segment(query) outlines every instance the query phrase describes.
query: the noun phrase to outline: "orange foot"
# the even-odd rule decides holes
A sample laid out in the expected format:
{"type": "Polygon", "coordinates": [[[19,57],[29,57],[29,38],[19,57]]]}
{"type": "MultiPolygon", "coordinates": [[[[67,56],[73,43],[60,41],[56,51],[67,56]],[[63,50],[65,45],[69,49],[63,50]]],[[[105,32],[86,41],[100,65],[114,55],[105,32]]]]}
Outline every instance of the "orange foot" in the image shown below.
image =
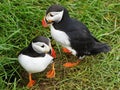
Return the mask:
{"type": "Polygon", "coordinates": [[[54,78],[55,76],[55,70],[52,70],[48,71],[46,76],[48,77],[46,78],[54,78]]]}
{"type": "Polygon", "coordinates": [[[62,48],[62,51],[65,53],[70,53],[71,55],[71,51],[70,51],[66,48],[62,48]]]}
{"type": "Polygon", "coordinates": [[[33,80],[29,81],[29,83],[27,85],[28,88],[30,88],[35,84],[35,80],[33,80]]]}
{"type": "Polygon", "coordinates": [[[76,61],[78,62],[75,62],[71,63],[73,62],[68,62],[62,65],[65,67],[70,68],[75,66],[79,64],[80,62],[80,60],[76,61]]]}
{"type": "Polygon", "coordinates": [[[52,65],[52,69],[51,70],[47,72],[46,76],[48,77],[46,78],[54,78],[55,77],[55,73],[54,62],[52,65]]]}

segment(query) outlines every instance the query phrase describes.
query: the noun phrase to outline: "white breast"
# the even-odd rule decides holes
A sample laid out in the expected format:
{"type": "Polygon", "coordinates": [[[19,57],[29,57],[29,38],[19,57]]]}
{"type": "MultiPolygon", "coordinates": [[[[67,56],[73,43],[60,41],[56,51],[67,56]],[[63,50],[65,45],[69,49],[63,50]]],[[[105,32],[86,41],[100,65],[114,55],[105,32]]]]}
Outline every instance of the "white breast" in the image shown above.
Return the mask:
{"type": "Polygon", "coordinates": [[[35,58],[27,56],[22,54],[21,53],[18,57],[18,60],[21,65],[27,72],[31,73],[35,73],[44,71],[51,62],[52,64],[53,60],[52,61],[53,57],[47,54],[46,53],[45,57],[33,57],[35,58]]]}
{"type": "Polygon", "coordinates": [[[70,39],[66,33],[62,31],[58,30],[57,30],[52,26],[54,25],[50,25],[51,33],[52,37],[59,43],[64,47],[71,51],[73,55],[76,55],[76,51],[73,49],[71,47],[69,39],[70,39]]]}
{"type": "Polygon", "coordinates": [[[70,46],[69,38],[65,32],[58,30],[56,30],[51,24],[50,28],[51,30],[51,34],[53,38],[63,46],[70,46]]]}

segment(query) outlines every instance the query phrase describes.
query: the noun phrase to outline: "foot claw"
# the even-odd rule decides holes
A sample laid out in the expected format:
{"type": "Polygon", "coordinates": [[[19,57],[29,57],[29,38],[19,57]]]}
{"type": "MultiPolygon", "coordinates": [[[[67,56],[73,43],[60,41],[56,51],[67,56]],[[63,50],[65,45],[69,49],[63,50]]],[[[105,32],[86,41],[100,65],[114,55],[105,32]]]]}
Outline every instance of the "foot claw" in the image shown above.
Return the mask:
{"type": "Polygon", "coordinates": [[[52,70],[48,71],[46,75],[48,79],[49,78],[54,78],[55,76],[55,70],[52,70]]]}
{"type": "Polygon", "coordinates": [[[62,65],[65,67],[70,68],[75,66],[79,64],[80,60],[76,61],[78,62],[75,62],[71,63],[73,62],[68,62],[62,65]]]}
{"type": "Polygon", "coordinates": [[[28,88],[32,87],[35,83],[35,80],[31,80],[27,85],[28,88]]]}
{"type": "Polygon", "coordinates": [[[71,55],[71,51],[70,51],[66,48],[62,48],[62,51],[65,53],[70,53],[71,55]]]}

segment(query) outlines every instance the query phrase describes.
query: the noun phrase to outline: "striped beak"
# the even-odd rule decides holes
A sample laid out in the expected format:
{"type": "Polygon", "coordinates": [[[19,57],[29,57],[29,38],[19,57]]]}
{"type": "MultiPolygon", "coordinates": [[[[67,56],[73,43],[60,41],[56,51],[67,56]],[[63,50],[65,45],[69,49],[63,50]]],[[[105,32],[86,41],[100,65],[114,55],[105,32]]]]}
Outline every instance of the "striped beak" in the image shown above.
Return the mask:
{"type": "Polygon", "coordinates": [[[44,27],[48,27],[49,25],[50,24],[54,21],[50,20],[46,20],[45,16],[42,20],[42,26],[44,27]]]}

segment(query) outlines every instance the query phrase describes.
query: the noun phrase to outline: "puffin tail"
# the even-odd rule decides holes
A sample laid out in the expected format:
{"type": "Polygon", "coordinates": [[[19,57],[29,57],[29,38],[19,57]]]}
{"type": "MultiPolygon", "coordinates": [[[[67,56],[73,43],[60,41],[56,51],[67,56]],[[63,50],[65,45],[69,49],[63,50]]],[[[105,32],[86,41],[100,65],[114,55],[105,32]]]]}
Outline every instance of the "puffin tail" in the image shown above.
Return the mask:
{"type": "Polygon", "coordinates": [[[105,53],[110,51],[111,50],[110,46],[107,45],[107,44],[99,42],[95,42],[96,44],[95,45],[91,51],[91,53],[92,55],[104,52],[105,53]]]}

